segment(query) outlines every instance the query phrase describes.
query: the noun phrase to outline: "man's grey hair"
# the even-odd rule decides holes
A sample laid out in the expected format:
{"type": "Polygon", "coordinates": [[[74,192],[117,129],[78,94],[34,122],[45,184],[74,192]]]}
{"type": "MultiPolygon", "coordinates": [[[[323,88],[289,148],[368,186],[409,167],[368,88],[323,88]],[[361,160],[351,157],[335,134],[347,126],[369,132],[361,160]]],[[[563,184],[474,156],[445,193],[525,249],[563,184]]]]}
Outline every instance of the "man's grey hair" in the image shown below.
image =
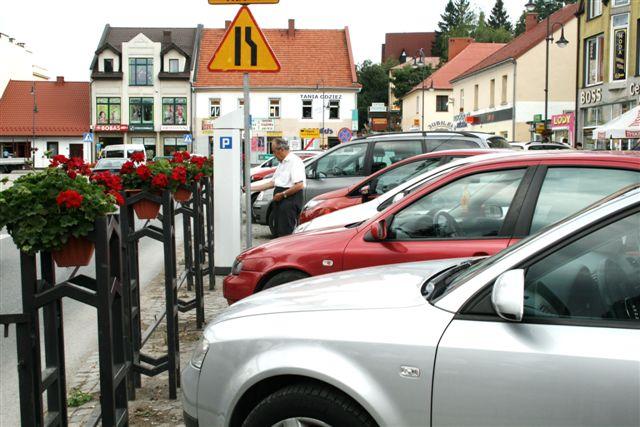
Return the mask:
{"type": "Polygon", "coordinates": [[[289,142],[281,138],[275,138],[273,141],[275,144],[276,149],[283,149],[289,151],[290,149],[290,147],[289,142]]]}

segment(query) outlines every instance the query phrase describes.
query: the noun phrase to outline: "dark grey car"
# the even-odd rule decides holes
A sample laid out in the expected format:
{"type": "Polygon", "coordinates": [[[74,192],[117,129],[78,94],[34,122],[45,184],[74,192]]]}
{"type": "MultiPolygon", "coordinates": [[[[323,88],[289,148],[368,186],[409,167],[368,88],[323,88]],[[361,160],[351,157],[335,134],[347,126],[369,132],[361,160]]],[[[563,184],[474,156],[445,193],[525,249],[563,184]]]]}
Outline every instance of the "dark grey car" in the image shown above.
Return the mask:
{"type": "MultiPolygon", "coordinates": [[[[491,148],[483,138],[468,132],[410,132],[408,133],[394,133],[373,135],[355,140],[349,143],[339,145],[309,161],[306,167],[307,185],[304,191],[304,203],[321,194],[349,186],[368,176],[397,162],[419,154],[437,151],[456,149],[491,148]]],[[[253,205],[253,218],[259,224],[272,226],[272,191],[268,190],[258,195],[253,205]]]]}

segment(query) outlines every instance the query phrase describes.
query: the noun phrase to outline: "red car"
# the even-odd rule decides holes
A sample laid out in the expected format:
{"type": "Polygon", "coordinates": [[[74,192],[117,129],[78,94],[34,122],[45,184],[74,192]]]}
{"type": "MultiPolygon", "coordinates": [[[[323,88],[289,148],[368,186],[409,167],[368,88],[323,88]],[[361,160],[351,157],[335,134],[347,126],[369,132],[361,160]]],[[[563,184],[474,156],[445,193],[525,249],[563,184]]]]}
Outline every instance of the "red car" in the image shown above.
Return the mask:
{"type": "Polygon", "coordinates": [[[385,193],[403,182],[437,167],[445,164],[455,159],[496,152],[496,149],[468,149],[466,150],[449,150],[432,152],[414,156],[393,164],[365,178],[352,186],[336,190],[316,196],[306,204],[299,218],[299,225],[323,215],[355,205],[363,203],[385,193]]]}
{"type": "Polygon", "coordinates": [[[302,233],[278,239],[248,250],[237,257],[230,275],[224,278],[223,294],[230,304],[259,291],[301,278],[357,268],[396,263],[451,258],[493,255],[524,237],[560,220],[627,185],[640,183],[640,153],[574,152],[557,152],[520,154],[465,165],[409,194],[370,220],[356,226],[302,233]]]}

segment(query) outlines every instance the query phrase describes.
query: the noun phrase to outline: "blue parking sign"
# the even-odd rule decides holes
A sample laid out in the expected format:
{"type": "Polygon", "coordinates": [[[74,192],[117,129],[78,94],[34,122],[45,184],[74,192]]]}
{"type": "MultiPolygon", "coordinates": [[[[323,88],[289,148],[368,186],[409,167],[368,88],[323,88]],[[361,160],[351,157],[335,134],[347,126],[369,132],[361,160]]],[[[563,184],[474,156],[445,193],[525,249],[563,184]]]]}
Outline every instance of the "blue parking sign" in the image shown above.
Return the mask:
{"type": "Polygon", "coordinates": [[[232,137],[228,136],[222,136],[224,137],[220,137],[220,149],[232,149],[232,137]]]}

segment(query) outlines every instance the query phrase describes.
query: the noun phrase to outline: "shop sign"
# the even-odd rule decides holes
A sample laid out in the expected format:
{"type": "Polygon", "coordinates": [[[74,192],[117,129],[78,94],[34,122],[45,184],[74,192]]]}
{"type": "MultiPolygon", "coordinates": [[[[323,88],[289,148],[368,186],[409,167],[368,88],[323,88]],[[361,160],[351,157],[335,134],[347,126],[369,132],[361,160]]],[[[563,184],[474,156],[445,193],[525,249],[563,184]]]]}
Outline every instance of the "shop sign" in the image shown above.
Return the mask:
{"type": "Polygon", "coordinates": [[[214,131],[214,120],[208,119],[202,119],[201,128],[202,134],[205,135],[213,135],[214,131]]]}
{"type": "Polygon", "coordinates": [[[428,129],[433,131],[434,130],[452,130],[454,129],[454,125],[452,122],[441,120],[437,121],[435,121],[428,124],[428,129]]]}
{"type": "Polygon", "coordinates": [[[320,128],[320,133],[324,135],[332,135],[334,133],[333,129],[329,128],[320,128]]]}
{"type": "Polygon", "coordinates": [[[326,94],[318,93],[310,93],[308,94],[300,94],[301,99],[305,100],[312,99],[337,100],[341,100],[343,95],[341,94],[326,94]]]}
{"type": "Polygon", "coordinates": [[[128,130],[128,125],[124,124],[110,124],[106,125],[102,124],[97,124],[99,125],[95,125],[94,129],[95,131],[106,132],[127,132],[128,130]]]}
{"type": "Polygon", "coordinates": [[[613,80],[626,80],[626,51],[627,29],[616,29],[614,32],[614,65],[613,80]]]}
{"type": "Polygon", "coordinates": [[[420,119],[414,119],[413,122],[413,126],[418,127],[420,126],[420,119]]]}
{"type": "Polygon", "coordinates": [[[602,100],[602,88],[596,88],[594,89],[586,89],[580,92],[580,105],[586,105],[600,103],[602,100]]]}
{"type": "Polygon", "coordinates": [[[468,126],[467,123],[467,119],[470,115],[470,113],[466,113],[462,112],[458,114],[457,114],[453,117],[454,127],[456,129],[464,128],[468,126]]]}
{"type": "Polygon", "coordinates": [[[276,137],[281,137],[283,136],[283,132],[281,131],[270,131],[268,132],[267,133],[267,137],[275,138],[276,137]]]}
{"type": "MultiPolygon", "coordinates": [[[[634,139],[639,139],[640,137],[640,131],[634,131],[626,130],[625,133],[625,138],[634,139]]],[[[603,134],[603,138],[598,138],[600,139],[604,139],[604,135],[603,134]]]]}
{"type": "Polygon", "coordinates": [[[573,121],[573,114],[561,114],[559,115],[554,115],[551,117],[551,121],[552,127],[566,127],[570,125],[573,121]]]}
{"type": "Polygon", "coordinates": [[[384,113],[387,112],[387,108],[385,104],[383,103],[372,103],[370,107],[369,108],[369,112],[380,112],[384,113]]]}
{"type": "Polygon", "coordinates": [[[153,124],[143,124],[145,125],[137,124],[131,124],[133,125],[129,125],[129,131],[152,131],[155,129],[154,128],[153,124]]]}
{"type": "Polygon", "coordinates": [[[252,119],[252,130],[257,131],[267,132],[268,131],[274,131],[275,129],[275,119],[265,119],[255,118],[257,119],[252,119]]]}
{"type": "Polygon", "coordinates": [[[536,123],[535,126],[535,132],[539,134],[542,134],[545,130],[545,124],[543,123],[536,123]]]}
{"type": "Polygon", "coordinates": [[[259,154],[258,157],[259,160],[267,160],[273,157],[273,155],[271,154],[259,154]]]}
{"type": "Polygon", "coordinates": [[[308,139],[319,138],[320,136],[320,129],[318,128],[306,128],[300,130],[300,138],[304,139],[308,139]]]}
{"type": "Polygon", "coordinates": [[[542,114],[535,114],[533,117],[533,122],[542,122],[542,114]]]}
{"type": "Polygon", "coordinates": [[[164,125],[159,129],[162,131],[189,131],[189,126],[187,125],[164,125]]]}
{"type": "Polygon", "coordinates": [[[255,136],[251,138],[251,151],[254,152],[262,152],[262,153],[266,152],[266,142],[264,137],[257,137],[255,136]]]}

